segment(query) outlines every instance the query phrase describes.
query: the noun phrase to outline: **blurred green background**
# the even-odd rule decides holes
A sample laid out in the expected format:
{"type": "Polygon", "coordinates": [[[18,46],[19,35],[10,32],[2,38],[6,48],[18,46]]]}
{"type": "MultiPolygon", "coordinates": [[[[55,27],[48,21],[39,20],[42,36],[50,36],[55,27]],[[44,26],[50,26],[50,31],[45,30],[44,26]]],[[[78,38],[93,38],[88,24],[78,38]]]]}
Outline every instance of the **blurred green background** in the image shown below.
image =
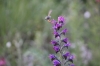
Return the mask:
{"type": "Polygon", "coordinates": [[[0,58],[4,58],[6,61],[6,66],[53,66],[48,57],[49,54],[54,53],[52,46],[49,42],[53,39],[52,28],[51,24],[49,23],[44,19],[47,15],[50,9],[52,9],[52,15],[51,13],[52,18],[57,19],[58,16],[62,15],[64,16],[66,20],[66,25],[63,27],[68,28],[69,31],[66,36],[69,38],[72,45],[71,44],[70,52],[74,54],[75,55],[75,59],[74,62],[76,66],[100,66],[100,0],[0,0],[0,58]]]}

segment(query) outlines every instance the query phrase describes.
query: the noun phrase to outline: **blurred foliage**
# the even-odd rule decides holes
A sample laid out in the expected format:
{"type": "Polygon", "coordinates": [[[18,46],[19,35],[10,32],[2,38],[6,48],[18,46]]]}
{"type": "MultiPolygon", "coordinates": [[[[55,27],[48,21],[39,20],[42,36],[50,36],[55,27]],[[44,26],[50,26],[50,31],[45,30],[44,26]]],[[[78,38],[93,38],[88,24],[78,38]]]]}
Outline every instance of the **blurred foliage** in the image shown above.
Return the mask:
{"type": "MultiPolygon", "coordinates": [[[[41,65],[35,65],[38,66],[51,66],[51,63],[49,62],[49,58],[44,58],[44,56],[47,57],[49,53],[54,53],[50,44],[49,44],[52,38],[52,29],[50,23],[44,20],[45,16],[47,15],[49,10],[51,9],[53,10],[52,15],[51,13],[52,18],[57,19],[58,16],[61,15],[65,16],[67,24],[66,23],[65,28],[67,27],[69,31],[67,35],[70,39],[71,42],[75,44],[76,42],[76,45],[78,41],[83,43],[84,44],[90,49],[92,53],[92,57],[91,61],[89,61],[87,65],[84,65],[86,64],[82,63],[82,59],[78,58],[76,62],[75,60],[76,66],[99,66],[100,66],[100,62],[99,64],[100,58],[100,52],[99,54],[100,46],[100,2],[97,2],[97,0],[0,0],[0,57],[4,56],[9,61],[10,65],[10,66],[21,66],[22,63],[19,65],[17,61],[19,56],[20,57],[23,58],[23,55],[27,53],[28,52],[32,53],[32,56],[36,55],[36,61],[41,65]],[[87,11],[90,13],[90,17],[88,18],[87,19],[84,15],[87,11]],[[9,48],[7,48],[7,42],[11,42],[11,47],[9,48]],[[20,55],[18,55],[18,51],[21,51],[20,55]],[[20,50],[17,49],[20,48],[20,50]],[[17,41],[17,45],[16,43],[17,41]],[[18,45],[20,46],[17,46],[18,45]],[[48,53],[45,53],[46,52],[48,53]]],[[[79,49],[77,48],[74,50],[71,51],[76,54],[77,58],[80,53],[79,49]]]]}

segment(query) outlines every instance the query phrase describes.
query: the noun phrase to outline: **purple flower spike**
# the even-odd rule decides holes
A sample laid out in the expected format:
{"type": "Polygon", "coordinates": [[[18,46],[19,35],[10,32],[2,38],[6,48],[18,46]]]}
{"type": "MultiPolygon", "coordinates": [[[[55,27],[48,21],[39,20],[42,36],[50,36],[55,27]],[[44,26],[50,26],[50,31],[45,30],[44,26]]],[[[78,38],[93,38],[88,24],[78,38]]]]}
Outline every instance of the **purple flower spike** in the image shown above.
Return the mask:
{"type": "Polygon", "coordinates": [[[71,55],[68,60],[69,61],[73,63],[74,56],[72,55],[71,55]]]}
{"type": "Polygon", "coordinates": [[[59,16],[58,18],[58,22],[61,23],[63,23],[65,19],[64,18],[63,16],[59,16]]]}
{"type": "Polygon", "coordinates": [[[67,43],[68,42],[68,38],[64,38],[62,41],[62,42],[67,43]]]}
{"type": "Polygon", "coordinates": [[[61,66],[61,65],[60,61],[56,60],[53,60],[53,65],[56,66],[61,66]]]}
{"type": "Polygon", "coordinates": [[[60,50],[60,47],[58,46],[54,46],[53,48],[57,54],[60,50]]]}
{"type": "Polygon", "coordinates": [[[56,56],[54,54],[50,54],[49,57],[51,60],[52,61],[56,59],[56,56]]]}
{"type": "Polygon", "coordinates": [[[59,45],[57,41],[53,40],[51,40],[51,42],[54,46],[59,45]]]}
{"type": "Polygon", "coordinates": [[[54,30],[55,39],[56,37],[60,37],[59,33],[58,32],[54,30]]]}
{"type": "Polygon", "coordinates": [[[69,65],[72,66],[76,66],[73,64],[69,65]]]}
{"type": "Polygon", "coordinates": [[[67,53],[63,54],[63,56],[66,60],[70,55],[70,53],[69,52],[65,52],[67,53]]]}
{"type": "Polygon", "coordinates": [[[68,30],[67,29],[63,29],[65,30],[62,30],[61,34],[65,35],[68,30]]]}

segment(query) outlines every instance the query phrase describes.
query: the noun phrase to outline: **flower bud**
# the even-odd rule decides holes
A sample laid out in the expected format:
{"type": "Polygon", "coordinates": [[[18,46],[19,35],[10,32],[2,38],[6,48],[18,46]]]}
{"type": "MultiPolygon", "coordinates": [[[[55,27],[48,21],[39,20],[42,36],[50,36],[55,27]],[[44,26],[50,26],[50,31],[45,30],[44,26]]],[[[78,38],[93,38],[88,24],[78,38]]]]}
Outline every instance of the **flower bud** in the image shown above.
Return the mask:
{"type": "Polygon", "coordinates": [[[50,54],[49,57],[51,60],[52,61],[56,59],[56,56],[54,54],[50,54]]]}
{"type": "Polygon", "coordinates": [[[70,55],[70,53],[69,52],[65,52],[67,53],[63,54],[64,59],[67,59],[70,55]]]}
{"type": "Polygon", "coordinates": [[[64,19],[65,20],[63,16],[59,16],[58,19],[59,24],[60,23],[64,23],[64,19]]]}
{"type": "Polygon", "coordinates": [[[56,60],[53,60],[53,65],[56,66],[61,66],[61,65],[60,61],[56,60]]]}
{"type": "Polygon", "coordinates": [[[60,47],[58,46],[54,46],[53,48],[57,54],[60,50],[60,47]]]}
{"type": "Polygon", "coordinates": [[[51,42],[54,46],[59,45],[57,41],[51,40],[51,42]]]}

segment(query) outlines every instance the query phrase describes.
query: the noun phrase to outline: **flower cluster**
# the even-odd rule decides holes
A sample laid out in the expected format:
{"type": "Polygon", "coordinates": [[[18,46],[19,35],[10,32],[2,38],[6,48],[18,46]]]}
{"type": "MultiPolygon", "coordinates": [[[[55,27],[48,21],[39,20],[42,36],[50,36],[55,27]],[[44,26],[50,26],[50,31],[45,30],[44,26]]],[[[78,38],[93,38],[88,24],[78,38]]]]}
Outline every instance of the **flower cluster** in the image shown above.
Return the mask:
{"type": "Polygon", "coordinates": [[[62,35],[66,36],[64,35],[69,31],[66,29],[61,30],[61,29],[65,23],[65,20],[63,16],[59,16],[57,21],[53,19],[52,21],[51,19],[51,22],[53,26],[54,35],[55,39],[51,41],[51,43],[53,46],[53,48],[57,55],[57,53],[60,53],[61,54],[62,60],[61,62],[60,58],[59,60],[56,55],[52,54],[49,55],[49,57],[51,60],[54,66],[66,66],[66,64],[69,66],[74,66],[73,61],[73,57],[74,59],[73,55],[70,55],[72,54],[68,52],[68,50],[65,52],[64,53],[65,49],[63,48],[67,48],[68,49],[70,45],[70,43],[67,37],[63,38],[62,39],[62,35]]]}

